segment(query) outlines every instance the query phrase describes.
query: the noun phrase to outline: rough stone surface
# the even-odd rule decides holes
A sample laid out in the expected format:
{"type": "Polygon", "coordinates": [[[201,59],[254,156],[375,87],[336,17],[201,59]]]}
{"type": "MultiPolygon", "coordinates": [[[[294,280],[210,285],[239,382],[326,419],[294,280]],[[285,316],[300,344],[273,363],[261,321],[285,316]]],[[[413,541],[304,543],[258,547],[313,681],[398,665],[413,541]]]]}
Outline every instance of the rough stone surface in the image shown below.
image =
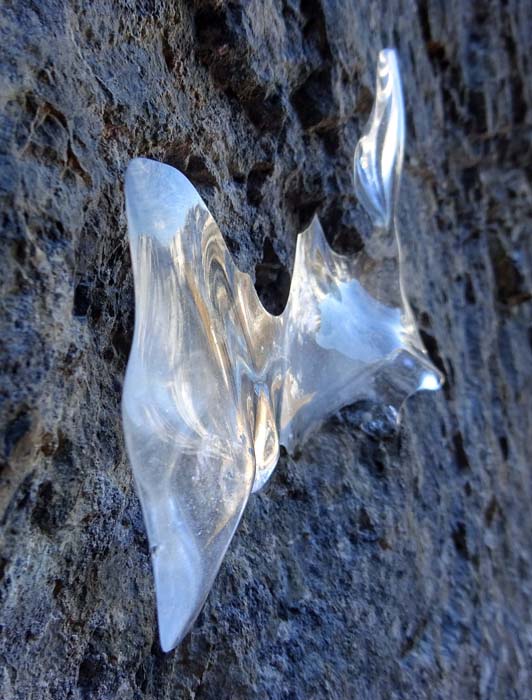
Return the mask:
{"type": "Polygon", "coordinates": [[[0,261],[1,305],[0,578],[0,697],[7,700],[233,698],[529,699],[532,688],[532,592],[531,243],[531,7],[528,1],[489,2],[402,0],[392,3],[307,0],[185,3],[172,0],[3,0],[0,16],[1,58],[0,184],[3,252],[0,261]],[[371,105],[377,51],[390,44],[399,48],[408,113],[408,140],[401,203],[401,230],[416,262],[405,279],[429,352],[448,377],[445,392],[418,395],[407,403],[399,433],[370,422],[361,407],[350,407],[328,423],[296,455],[283,457],[268,489],[252,499],[201,617],[178,651],[163,656],[158,645],[149,556],[139,505],[123,448],[118,402],[133,324],[132,281],[123,206],[123,173],[131,156],[150,156],[178,166],[197,184],[212,209],[241,268],[256,274],[257,286],[269,309],[280,310],[286,295],[296,236],[316,210],[337,250],[356,250],[362,244],[366,222],[352,194],[349,158],[371,105]]]}

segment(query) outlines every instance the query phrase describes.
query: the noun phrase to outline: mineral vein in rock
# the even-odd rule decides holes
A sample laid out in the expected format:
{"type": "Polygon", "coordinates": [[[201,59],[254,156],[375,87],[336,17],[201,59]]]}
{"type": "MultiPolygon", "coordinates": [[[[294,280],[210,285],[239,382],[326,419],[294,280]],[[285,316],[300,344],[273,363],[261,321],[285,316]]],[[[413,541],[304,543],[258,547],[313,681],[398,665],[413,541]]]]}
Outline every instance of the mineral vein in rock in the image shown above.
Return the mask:
{"type": "Polygon", "coordinates": [[[361,398],[398,408],[407,396],[420,389],[436,389],[441,383],[422,346],[401,284],[401,249],[394,227],[394,211],[402,163],[404,135],[404,111],[396,54],[386,49],[379,56],[375,105],[366,130],[355,151],[355,191],[374,223],[374,232],[364,251],[353,257],[340,256],[329,248],[317,218],[298,238],[292,284],[286,310],[279,316],[271,316],[261,305],[250,277],[237,269],[214,220],[192,184],[177,169],[149,160],[133,159],[126,176],[127,216],[135,282],[136,320],[123,397],[123,419],[127,447],[143,509],[152,553],[161,646],[166,652],[178,644],[193,623],[203,605],[251,492],[263,487],[277,463],[280,443],[290,450],[328,415],[361,398]]]}

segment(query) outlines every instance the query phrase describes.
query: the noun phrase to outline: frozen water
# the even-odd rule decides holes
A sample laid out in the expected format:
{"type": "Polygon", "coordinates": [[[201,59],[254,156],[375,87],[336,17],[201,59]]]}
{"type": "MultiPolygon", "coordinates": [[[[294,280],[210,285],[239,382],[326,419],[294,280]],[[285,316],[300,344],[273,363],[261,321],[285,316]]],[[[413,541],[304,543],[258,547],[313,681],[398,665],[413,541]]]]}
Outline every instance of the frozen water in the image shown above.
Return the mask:
{"type": "Polygon", "coordinates": [[[407,396],[420,389],[437,389],[442,381],[424,351],[402,288],[400,249],[394,214],[402,162],[404,135],[404,111],[396,54],[388,49],[379,55],[375,107],[354,155],[355,191],[374,223],[374,233],[365,250],[353,257],[340,256],[329,248],[317,218],[299,237],[288,305],[280,316],[271,316],[262,306],[249,276],[237,270],[218,227],[193,185],[176,169],[148,159],[135,159],[129,165],[126,177],[127,216],[135,282],[136,313],[134,339],[128,365],[123,398],[124,431],[147,526],[155,578],[161,646],[166,652],[180,642],[200,611],[252,490],[262,488],[277,464],[280,443],[290,450],[328,415],[359,399],[381,404],[394,416],[407,396]]]}

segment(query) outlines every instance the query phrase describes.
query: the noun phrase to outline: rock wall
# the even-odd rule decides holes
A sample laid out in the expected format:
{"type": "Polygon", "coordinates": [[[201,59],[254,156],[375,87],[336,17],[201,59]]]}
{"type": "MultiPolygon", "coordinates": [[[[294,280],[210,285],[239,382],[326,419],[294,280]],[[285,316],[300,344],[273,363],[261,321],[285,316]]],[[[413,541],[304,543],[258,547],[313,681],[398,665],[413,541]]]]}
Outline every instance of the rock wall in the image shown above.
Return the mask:
{"type": "Polygon", "coordinates": [[[328,698],[386,699],[529,698],[532,685],[532,559],[531,304],[532,255],[530,2],[409,1],[357,3],[348,0],[269,0],[189,2],[170,0],[2,0],[0,195],[2,199],[1,313],[0,570],[0,696],[6,700],[328,698]],[[179,649],[165,656],[158,645],[148,547],[121,435],[119,401],[133,323],[132,280],[124,214],[123,175],[129,158],[143,154],[178,166],[197,184],[222,228],[239,267],[253,274],[266,307],[278,312],[286,299],[297,234],[317,211],[333,246],[342,252],[360,249],[366,221],[351,191],[351,153],[371,107],[377,52],[394,45],[400,55],[409,120],[399,225],[414,262],[406,275],[407,288],[428,350],[448,380],[443,392],[418,394],[406,404],[401,431],[371,432],[357,407],[346,408],[293,456],[284,455],[267,490],[252,498],[200,619],[179,649]]]}

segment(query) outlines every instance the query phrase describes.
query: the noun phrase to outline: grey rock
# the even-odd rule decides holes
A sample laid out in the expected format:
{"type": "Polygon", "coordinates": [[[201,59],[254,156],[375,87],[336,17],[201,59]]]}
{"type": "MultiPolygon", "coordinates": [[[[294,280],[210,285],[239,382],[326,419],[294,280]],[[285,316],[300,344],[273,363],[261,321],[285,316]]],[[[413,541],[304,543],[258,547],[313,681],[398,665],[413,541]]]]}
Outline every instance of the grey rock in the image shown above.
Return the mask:
{"type": "Polygon", "coordinates": [[[243,2],[1,0],[0,195],[2,201],[0,447],[0,696],[6,700],[234,698],[528,699],[532,685],[532,449],[531,372],[532,190],[530,45],[532,8],[528,1],[354,3],[347,0],[274,0],[243,2]],[[317,211],[336,250],[354,251],[363,246],[368,224],[351,191],[351,154],[371,106],[377,50],[392,45],[400,55],[409,120],[399,227],[415,261],[405,280],[429,352],[448,378],[443,392],[418,394],[406,403],[400,432],[389,431],[383,416],[364,417],[355,406],[329,422],[294,457],[284,456],[266,491],[252,498],[200,619],[178,650],[164,656],[158,646],[149,554],[139,505],[124,452],[119,409],[121,387],[133,325],[132,283],[123,205],[123,173],[130,158],[141,154],[176,165],[196,183],[224,232],[239,267],[253,274],[267,308],[280,311],[286,297],[297,234],[317,211]]]}

